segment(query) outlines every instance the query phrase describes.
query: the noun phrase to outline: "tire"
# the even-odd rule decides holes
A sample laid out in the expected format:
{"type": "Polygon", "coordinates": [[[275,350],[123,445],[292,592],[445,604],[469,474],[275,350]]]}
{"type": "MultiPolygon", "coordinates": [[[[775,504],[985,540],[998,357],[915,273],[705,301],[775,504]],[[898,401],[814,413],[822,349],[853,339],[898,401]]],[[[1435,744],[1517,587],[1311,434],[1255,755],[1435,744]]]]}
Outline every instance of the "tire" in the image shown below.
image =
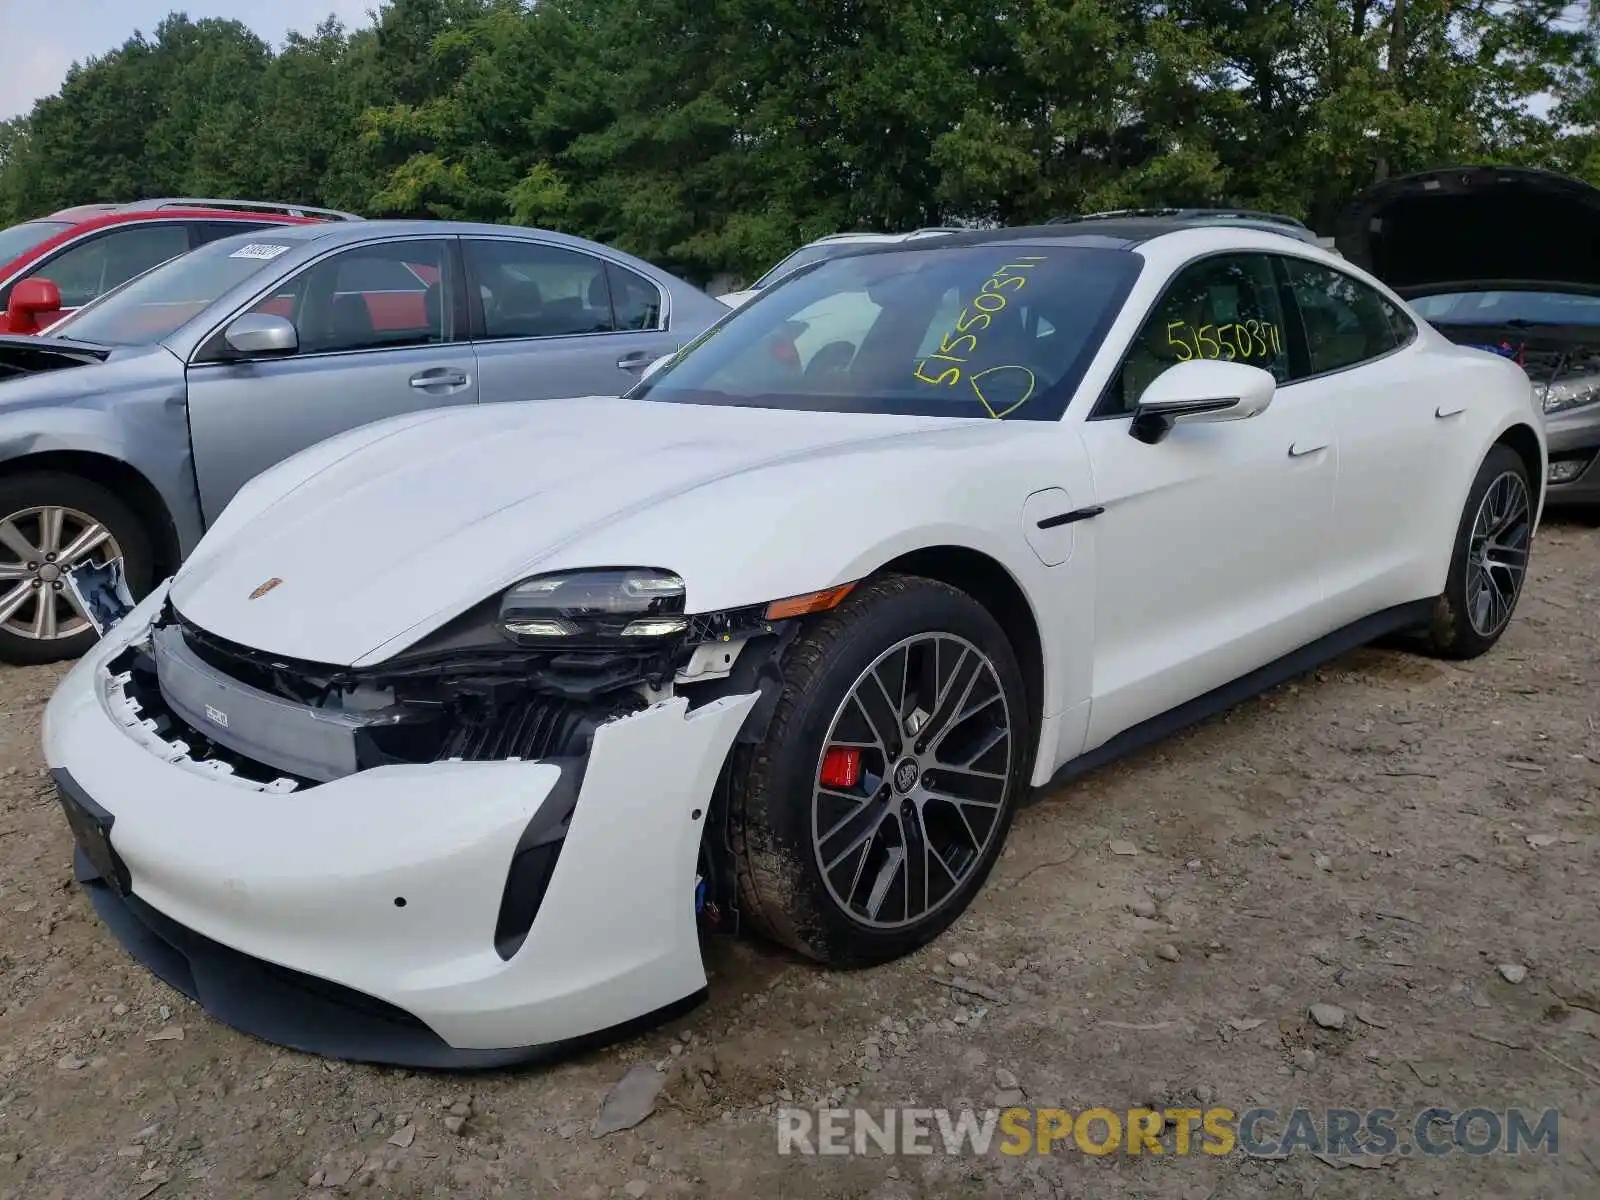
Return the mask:
{"type": "Polygon", "coordinates": [[[1508,447],[1498,444],[1489,451],[1472,484],[1457,529],[1445,589],[1436,599],[1425,637],[1428,649],[1439,657],[1462,660],[1478,657],[1495,645],[1510,622],[1525,582],[1532,536],[1534,494],[1523,459],[1508,447]],[[1487,571],[1481,566],[1485,528],[1494,526],[1502,508],[1511,513],[1501,531],[1488,542],[1497,563],[1520,563],[1520,567],[1501,565],[1487,571]],[[1521,507],[1520,520],[1511,510],[1521,507]]]}
{"type": "Polygon", "coordinates": [[[104,486],[69,473],[40,471],[0,479],[0,615],[0,661],[20,665],[45,663],[79,657],[98,639],[94,631],[69,605],[63,590],[55,588],[42,553],[25,554],[25,548],[50,539],[41,521],[41,510],[63,511],[59,549],[70,549],[75,534],[91,523],[101,526],[110,536],[83,556],[102,562],[120,553],[129,590],[136,598],[147,594],[153,582],[154,556],[148,531],[129,505],[104,486]],[[55,636],[43,636],[51,626],[37,623],[39,598],[47,590],[54,593],[55,636]],[[29,596],[18,596],[17,587],[29,588],[29,596]],[[30,560],[46,570],[29,571],[30,560]],[[20,608],[7,612],[12,602],[20,602],[20,608]],[[31,586],[37,577],[41,587],[31,586]]]}
{"type": "Polygon", "coordinates": [[[862,584],[839,606],[802,631],[784,659],[784,686],[763,744],[735,753],[729,779],[729,815],[741,906],[759,932],[814,959],[839,967],[871,966],[903,956],[933,940],[966,908],[992,870],[1032,767],[1033,733],[1021,672],[1008,639],[994,618],[970,596],[941,582],[893,574],[862,584]],[[857,741],[861,780],[854,788],[819,793],[825,750],[845,740],[857,741]],[[852,696],[881,657],[882,696],[878,737],[852,696]],[[971,679],[963,713],[929,704],[934,676],[946,681],[945,703],[971,679]],[[891,702],[920,724],[915,734],[886,717],[891,702]],[[856,843],[861,850],[835,867],[830,886],[823,864],[856,843]],[[903,689],[904,703],[887,698],[897,678],[918,680],[903,689]],[[924,884],[911,869],[919,856],[925,867],[924,884]],[[891,865],[896,841],[903,857],[898,872],[891,865]],[[869,879],[883,890],[875,910],[869,879]],[[967,803],[951,803],[949,789],[961,793],[967,803]]]}

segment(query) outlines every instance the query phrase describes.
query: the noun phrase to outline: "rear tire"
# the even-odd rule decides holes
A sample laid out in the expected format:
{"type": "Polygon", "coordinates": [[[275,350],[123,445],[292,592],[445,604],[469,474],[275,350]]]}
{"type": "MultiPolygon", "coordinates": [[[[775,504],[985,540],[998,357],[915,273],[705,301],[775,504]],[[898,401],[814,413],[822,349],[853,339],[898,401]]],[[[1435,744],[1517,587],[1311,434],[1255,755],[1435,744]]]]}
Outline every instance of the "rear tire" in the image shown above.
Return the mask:
{"type": "Polygon", "coordinates": [[[39,471],[0,479],[0,661],[24,666],[80,657],[98,640],[94,630],[71,605],[59,572],[79,562],[121,556],[128,586],[135,597],[145,596],[153,582],[154,558],[150,536],[134,511],[112,491],[87,479],[66,473],[39,471]]]}
{"type": "Polygon", "coordinates": [[[1445,590],[1437,598],[1424,639],[1430,651],[1441,657],[1463,661],[1484,654],[1499,640],[1512,618],[1526,578],[1532,541],[1533,493],[1523,460],[1507,446],[1494,445],[1477,472],[1459,522],[1445,590]]]}
{"type": "Polygon", "coordinates": [[[868,966],[901,957],[933,940],[966,908],[994,865],[1033,763],[1032,727],[1021,672],[1009,641],[995,619],[970,596],[945,584],[916,576],[885,576],[861,585],[837,608],[803,631],[785,657],[785,685],[763,744],[736,753],[730,776],[730,820],[742,908],[762,933],[800,952],[837,967],[868,966]],[[825,764],[855,752],[859,781],[845,787],[831,766],[823,787],[825,764]]]}

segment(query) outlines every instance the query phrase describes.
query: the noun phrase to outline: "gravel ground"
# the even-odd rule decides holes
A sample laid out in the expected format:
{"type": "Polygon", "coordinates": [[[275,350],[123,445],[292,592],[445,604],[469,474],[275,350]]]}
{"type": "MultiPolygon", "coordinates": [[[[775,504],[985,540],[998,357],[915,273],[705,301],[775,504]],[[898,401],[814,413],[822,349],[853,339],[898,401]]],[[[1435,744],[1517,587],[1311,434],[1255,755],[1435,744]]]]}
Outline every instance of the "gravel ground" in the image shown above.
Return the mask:
{"type": "Polygon", "coordinates": [[[134,965],[99,926],[70,877],[70,842],[38,757],[38,713],[60,669],[0,669],[0,1198],[404,1196],[1069,1196],[1174,1198],[1418,1196],[1571,1197],[1600,1195],[1600,890],[1593,865],[1600,840],[1600,530],[1559,522],[1546,528],[1520,615],[1494,654],[1461,666],[1371,648],[1049,797],[1021,813],[991,884],[953,931],[915,958],[872,972],[834,975],[747,940],[713,943],[711,1002],[652,1034],[553,1068],[461,1077],[349,1066],[282,1052],[224,1029],[134,965]],[[1276,1106],[1560,1108],[1559,1154],[1389,1158],[1364,1170],[1300,1153],[1282,1161],[1085,1154],[810,1158],[777,1155],[775,1105],[990,1106],[1015,1087],[1031,1106],[1276,1106]],[[635,1128],[596,1138],[590,1128],[609,1089],[635,1064],[664,1064],[668,1081],[653,1115],[635,1128]],[[1307,1017],[1315,1003],[1342,1009],[1343,1027],[1327,1030],[1307,1017]]]}

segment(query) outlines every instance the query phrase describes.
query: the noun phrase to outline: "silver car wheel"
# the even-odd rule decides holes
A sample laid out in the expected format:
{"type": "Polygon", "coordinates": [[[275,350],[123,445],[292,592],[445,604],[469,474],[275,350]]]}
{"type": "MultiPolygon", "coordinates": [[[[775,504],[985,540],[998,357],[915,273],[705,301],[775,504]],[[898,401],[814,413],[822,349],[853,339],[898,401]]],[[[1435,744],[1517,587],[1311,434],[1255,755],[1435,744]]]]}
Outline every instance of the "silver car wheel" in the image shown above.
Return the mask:
{"type": "Polygon", "coordinates": [[[89,514],[67,507],[45,506],[22,509],[0,519],[0,631],[31,640],[48,641],[70,638],[93,628],[65,583],[65,572],[87,560],[102,564],[121,558],[122,550],[107,528],[89,514]]]}
{"type": "Polygon", "coordinates": [[[1527,486],[1519,474],[1507,470],[1494,479],[1485,493],[1475,517],[1468,550],[1466,586],[1467,615],[1474,631],[1483,638],[1498,634],[1511,617],[1526,575],[1532,531],[1531,510],[1527,486]]]}
{"type": "Polygon", "coordinates": [[[985,653],[964,638],[939,632],[909,637],[886,650],[861,674],[834,715],[816,769],[812,808],[812,850],[831,898],[858,923],[876,929],[899,929],[921,922],[947,905],[983,860],[999,826],[1011,774],[1013,747],[1012,717],[997,669],[985,653]],[[825,766],[830,752],[856,751],[859,777],[850,787],[830,786],[825,766]]]}

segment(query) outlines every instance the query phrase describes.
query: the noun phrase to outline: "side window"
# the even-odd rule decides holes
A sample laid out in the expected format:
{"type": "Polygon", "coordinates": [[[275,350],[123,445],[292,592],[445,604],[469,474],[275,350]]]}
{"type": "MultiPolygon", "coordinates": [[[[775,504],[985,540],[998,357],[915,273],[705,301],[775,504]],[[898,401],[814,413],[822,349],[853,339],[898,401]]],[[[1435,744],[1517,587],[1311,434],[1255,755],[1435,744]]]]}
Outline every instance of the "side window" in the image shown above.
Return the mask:
{"type": "Polygon", "coordinates": [[[214,221],[194,222],[189,226],[193,230],[195,247],[235,234],[272,227],[275,223],[271,222],[255,222],[246,221],[214,221]]]}
{"type": "Polygon", "coordinates": [[[446,301],[447,242],[437,240],[382,243],[357,247],[326,258],[279,285],[272,295],[258,302],[250,311],[289,317],[296,325],[302,353],[325,353],[436,344],[453,340],[450,305],[446,301]]]}
{"type": "Polygon", "coordinates": [[[1156,377],[1175,364],[1197,358],[1239,361],[1268,370],[1282,383],[1289,377],[1289,358],[1279,294],[1268,257],[1261,255],[1231,255],[1203,259],[1184,268],[1172,281],[1130,349],[1101,413],[1115,415],[1133,412],[1142,393],[1156,377]]]}
{"type": "Polygon", "coordinates": [[[1343,369],[1385,354],[1399,345],[1390,306],[1377,291],[1341,272],[1300,259],[1284,259],[1290,284],[1304,326],[1308,356],[1308,376],[1343,369]]]}
{"type": "Polygon", "coordinates": [[[1405,312],[1380,293],[1379,300],[1394,336],[1396,345],[1403,346],[1409,343],[1415,336],[1417,331],[1415,324],[1405,312]]]}
{"type": "Polygon", "coordinates": [[[616,330],[605,263],[593,256],[566,249],[528,241],[465,239],[462,244],[483,303],[486,338],[494,339],[565,336],[609,332],[616,330]]]}
{"type": "Polygon", "coordinates": [[[662,313],[662,295],[656,285],[632,271],[608,263],[605,268],[610,287],[616,330],[655,330],[660,328],[662,313]]]}
{"type": "Polygon", "coordinates": [[[35,268],[28,277],[48,279],[59,287],[64,308],[79,308],[137,275],[189,249],[188,231],[182,224],[147,222],[116,230],[77,244],[35,268]]]}

